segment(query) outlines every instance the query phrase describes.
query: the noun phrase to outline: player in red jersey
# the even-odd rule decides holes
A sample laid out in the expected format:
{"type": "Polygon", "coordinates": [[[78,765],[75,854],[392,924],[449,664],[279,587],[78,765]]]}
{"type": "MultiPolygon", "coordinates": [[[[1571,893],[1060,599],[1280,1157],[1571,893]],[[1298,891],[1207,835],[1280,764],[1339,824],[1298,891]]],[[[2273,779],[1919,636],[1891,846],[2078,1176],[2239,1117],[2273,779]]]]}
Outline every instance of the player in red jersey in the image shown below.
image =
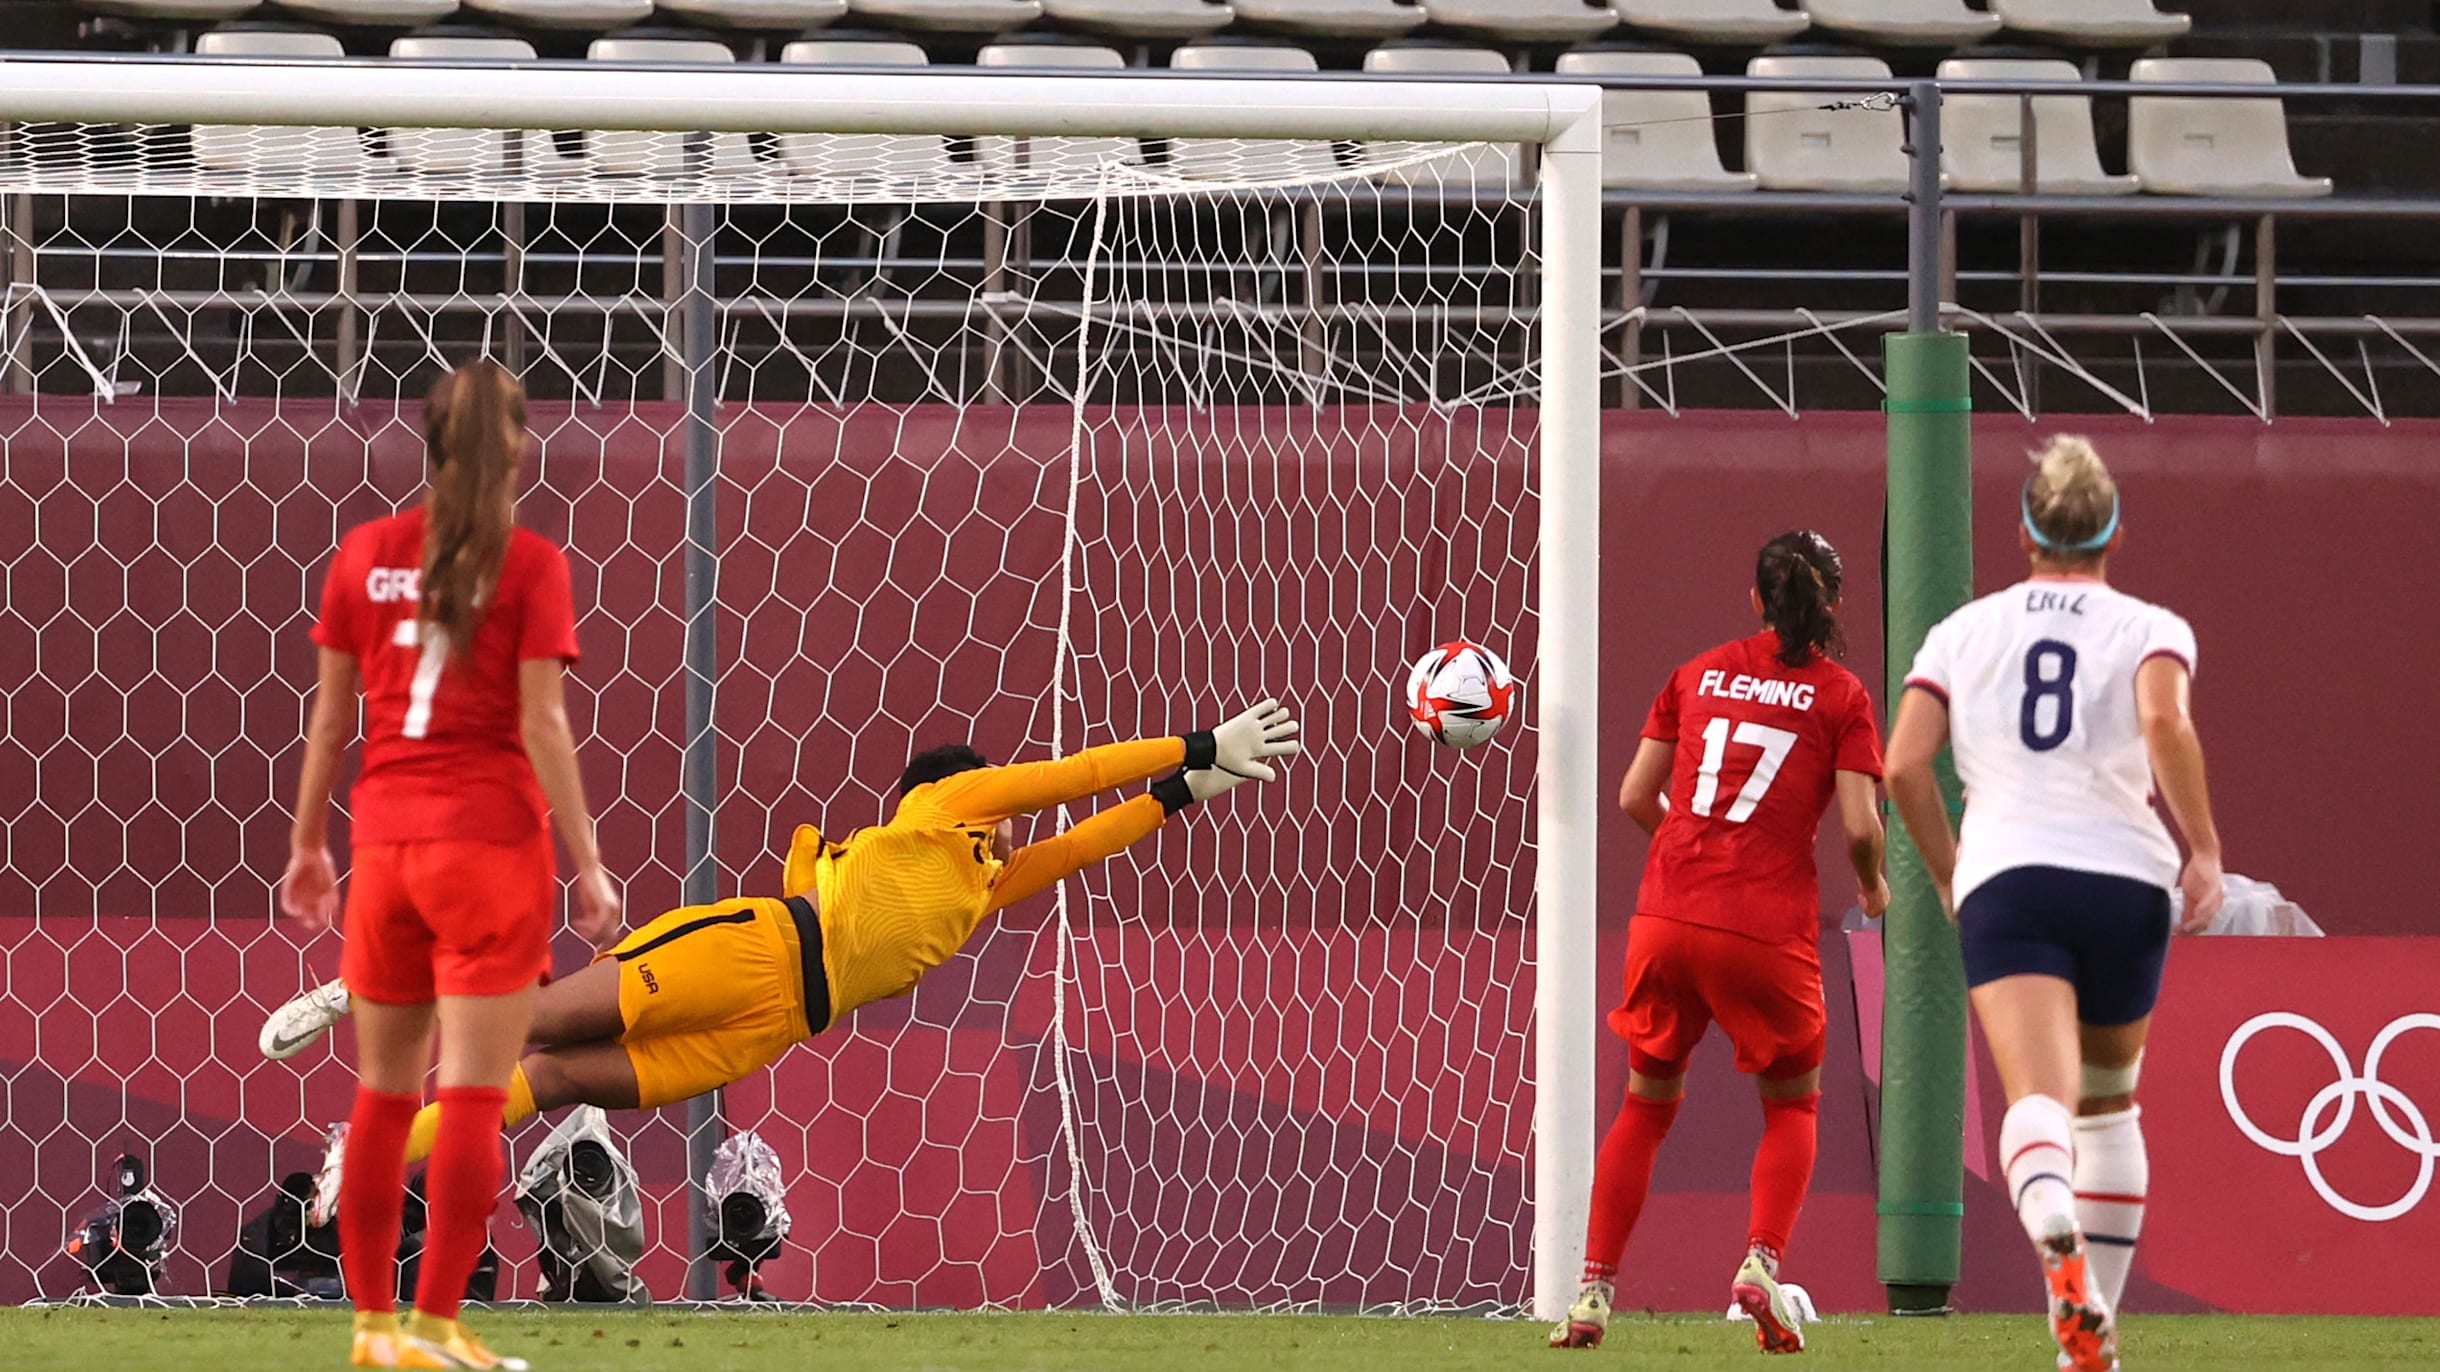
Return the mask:
{"type": "Polygon", "coordinates": [[[601,945],[617,930],[620,902],[600,863],[564,706],[564,669],[578,657],[566,556],[542,537],[514,527],[514,485],[529,438],[519,384],[495,364],[479,360],[450,373],[431,391],[424,416],[429,486],[422,506],[351,530],[331,563],[313,636],[319,647],[319,687],[308,732],[281,908],[315,932],[327,927],[339,904],[325,829],[339,757],[354,730],[359,681],[364,699],[364,762],[351,794],[353,879],[348,893],[342,972],[356,1005],[361,1080],[348,1128],[340,1213],[343,1268],[356,1311],[353,1365],[402,1368],[523,1367],[488,1351],[455,1318],[497,1198],[504,1089],[527,1036],[537,984],[547,965],[555,870],[545,800],[577,865],[578,929],[601,945]],[[412,1316],[396,1315],[395,1271],[409,1124],[418,1110],[438,1021],[440,1129],[427,1172],[429,1226],[412,1316]]]}
{"type": "Polygon", "coordinates": [[[1706,651],[1674,672],[1652,708],[1620,795],[1620,807],[1653,838],[1629,934],[1623,1001],[1608,1017],[1631,1051],[1627,1098],[1598,1155],[1582,1292],[1549,1341],[1555,1347],[1595,1347],[1606,1330],[1618,1263],[1648,1193],[1655,1156],[1680,1107],[1688,1058],[1709,1024],[1717,1021],[1735,1048],[1738,1070],[1756,1076],[1765,1128],[1753,1169],[1749,1249],[1731,1287],[1766,1352],[1800,1352],[1804,1338],[1776,1275],[1813,1172],[1825,1015],[1819,957],[1815,835],[1825,811],[1836,798],[1865,912],[1876,917],[1888,906],[1876,785],[1881,769],[1874,709],[1861,681],[1829,657],[1843,646],[1837,621],[1842,569],[1836,550],[1818,534],[1802,530],[1771,539],[1758,556],[1753,602],[1765,631],[1706,651]]]}

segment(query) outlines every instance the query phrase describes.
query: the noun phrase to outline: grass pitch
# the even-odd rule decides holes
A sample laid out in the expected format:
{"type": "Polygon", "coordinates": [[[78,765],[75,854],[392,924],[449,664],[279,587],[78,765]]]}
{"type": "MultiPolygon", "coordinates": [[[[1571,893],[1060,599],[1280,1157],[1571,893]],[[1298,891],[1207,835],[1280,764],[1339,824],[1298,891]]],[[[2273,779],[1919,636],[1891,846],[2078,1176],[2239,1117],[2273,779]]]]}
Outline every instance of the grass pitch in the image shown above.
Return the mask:
{"type": "MultiPolygon", "coordinates": [[[[496,1348],[530,1358],[537,1372],[624,1372],[633,1368],[692,1372],[845,1372],[856,1369],[1052,1372],[1186,1368],[1231,1372],[1406,1372],[1529,1364],[1543,1369],[1756,1369],[1758,1356],[1745,1328],[1694,1316],[1622,1315],[1600,1350],[1568,1354],[1544,1349],[1542,1325],[1516,1321],[1275,1316],[1117,1316],[1098,1314],[806,1314],[558,1311],[478,1313],[473,1320],[496,1348]]],[[[280,1310],[0,1309],[0,1365],[12,1369],[167,1369],[171,1372],[260,1372],[345,1368],[345,1314],[280,1310]]],[[[2395,1369],[2440,1367],[2440,1320],[2305,1317],[2163,1316],[2135,1320],[2121,1350],[2129,1372],[2246,1368],[2395,1369]]],[[[1986,1372],[2052,1372],[2053,1355],[2038,1316],[2022,1315],[1908,1319],[1844,1317],[1809,1328],[1809,1351],[1792,1372],[1950,1368],[1986,1372]]]]}

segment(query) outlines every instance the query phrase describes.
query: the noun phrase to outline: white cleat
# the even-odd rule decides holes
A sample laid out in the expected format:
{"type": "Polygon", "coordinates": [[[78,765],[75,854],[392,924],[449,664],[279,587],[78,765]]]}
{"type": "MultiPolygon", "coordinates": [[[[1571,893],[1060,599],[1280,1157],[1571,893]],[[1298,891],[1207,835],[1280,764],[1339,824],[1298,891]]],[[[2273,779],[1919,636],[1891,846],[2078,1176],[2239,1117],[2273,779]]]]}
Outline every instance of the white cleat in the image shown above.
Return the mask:
{"type": "Polygon", "coordinates": [[[350,1125],[344,1121],[330,1126],[324,1159],[316,1176],[312,1195],[308,1205],[308,1220],[313,1227],[330,1225],[338,1209],[345,1147],[350,1125]]]}
{"type": "Polygon", "coordinates": [[[1609,1282],[1591,1282],[1584,1286],[1565,1319],[1553,1329],[1549,1338],[1549,1346],[1555,1348],[1598,1348],[1606,1332],[1614,1298],[1614,1290],[1609,1282]]]}
{"type": "Polygon", "coordinates": [[[291,998],[268,1016],[257,1041],[264,1058],[276,1061],[291,1058],[321,1038],[331,1027],[351,1012],[349,992],[342,982],[334,979],[291,998]]]}
{"type": "Polygon", "coordinates": [[[1777,1281],[1760,1255],[1750,1253],[1732,1283],[1732,1298],[1738,1309],[1754,1322],[1758,1346],[1762,1352],[1776,1354],[1803,1352],[1804,1346],[1800,1316],[1787,1288],[1777,1281]]]}

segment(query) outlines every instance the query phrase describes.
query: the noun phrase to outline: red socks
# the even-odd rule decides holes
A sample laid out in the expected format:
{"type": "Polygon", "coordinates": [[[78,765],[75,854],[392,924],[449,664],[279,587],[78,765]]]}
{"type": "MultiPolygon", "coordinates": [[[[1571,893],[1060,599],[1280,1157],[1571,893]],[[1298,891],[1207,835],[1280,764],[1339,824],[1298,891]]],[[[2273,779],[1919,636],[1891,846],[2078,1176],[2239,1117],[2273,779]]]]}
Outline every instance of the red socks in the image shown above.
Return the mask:
{"type": "Polygon", "coordinates": [[[1767,1248],[1773,1255],[1783,1255],[1807,1194],[1817,1154],[1818,1091],[1800,1098],[1763,1100],[1764,1130],[1751,1173],[1751,1218],[1749,1243],[1767,1248]]]}
{"type": "MultiPolygon", "coordinates": [[[[415,1302],[418,1312],[440,1319],[456,1319],[467,1284],[484,1248],[501,1180],[501,1139],[506,1092],[496,1087],[444,1086],[437,1093],[440,1124],[425,1176],[429,1219],[415,1302]]],[[[403,1156],[406,1122],[401,1119],[397,1146],[403,1156]]],[[[392,1199],[391,1222],[395,1247],[396,1199],[392,1199]]],[[[414,1113],[410,1101],[405,1118],[414,1113]]]]}
{"type": "Polygon", "coordinates": [[[1587,1283],[1613,1280],[1627,1242],[1647,1198],[1658,1149],[1678,1114],[1682,1098],[1659,1102],[1629,1093],[1615,1122],[1605,1138],[1597,1158],[1583,1280],[1587,1283]]]}
{"type": "Polygon", "coordinates": [[[420,1104],[418,1096],[376,1093],[360,1086],[352,1110],[341,1175],[338,1221],[345,1285],[357,1311],[379,1314],[394,1313],[396,1306],[396,1265],[404,1192],[405,1150],[409,1126],[420,1104]]]}

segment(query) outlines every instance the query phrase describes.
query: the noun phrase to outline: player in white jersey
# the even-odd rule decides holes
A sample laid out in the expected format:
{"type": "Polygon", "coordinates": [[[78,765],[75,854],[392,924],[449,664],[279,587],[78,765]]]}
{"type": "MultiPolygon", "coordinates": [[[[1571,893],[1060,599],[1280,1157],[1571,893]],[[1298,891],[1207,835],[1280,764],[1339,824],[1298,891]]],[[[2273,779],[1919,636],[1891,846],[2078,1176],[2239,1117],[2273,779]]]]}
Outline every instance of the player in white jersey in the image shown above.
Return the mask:
{"type": "Polygon", "coordinates": [[[2149,1172],[2133,1094],[2171,930],[2171,886],[2184,889],[2186,930],[2207,926],[2221,901],[2221,856],[2189,701],[2196,654],[2193,632],[2180,616],[2109,587],[2106,562],[2123,541],[2119,490],[2088,441],[2064,435],[2051,442],[2022,491],[2020,544],[2032,562],[2028,580],[1963,607],[1929,631],[1909,677],[1887,752],[1887,787],[1959,929],[1973,1006],[2010,1101],[2000,1140],[2013,1201],[2043,1263],[2061,1366],[2101,1372],[2117,1367],[2114,1319],[2141,1219],[2149,1172]],[[1932,761],[1950,744],[1966,797],[1962,839],[1953,834],[1932,761]],[[2155,784],[2189,846],[2186,860],[2151,804],[2155,784]]]}

